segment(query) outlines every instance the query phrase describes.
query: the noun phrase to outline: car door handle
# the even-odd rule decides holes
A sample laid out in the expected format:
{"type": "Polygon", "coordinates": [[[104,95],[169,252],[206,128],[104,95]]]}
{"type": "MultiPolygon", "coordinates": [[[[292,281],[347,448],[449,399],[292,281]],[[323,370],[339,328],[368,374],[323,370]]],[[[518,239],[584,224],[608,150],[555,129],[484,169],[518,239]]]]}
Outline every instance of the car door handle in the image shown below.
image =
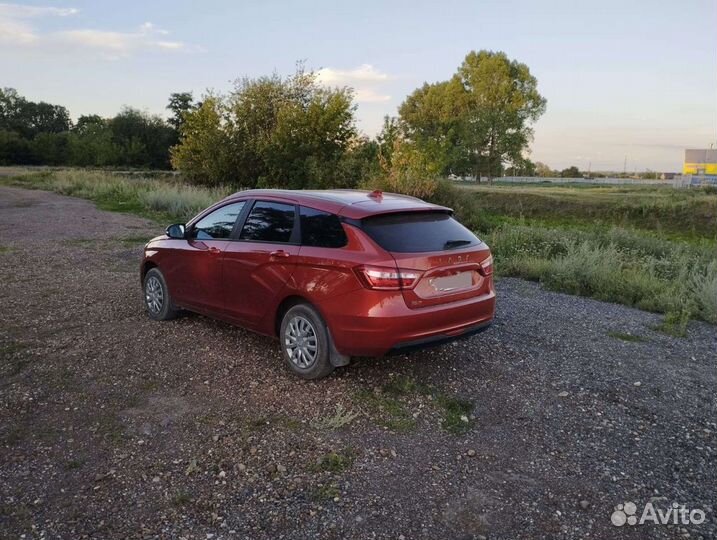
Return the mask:
{"type": "Polygon", "coordinates": [[[209,247],[209,249],[208,250],[210,254],[216,255],[222,252],[221,251],[219,248],[215,247],[209,247]]]}
{"type": "Polygon", "coordinates": [[[287,258],[291,255],[287,252],[282,250],[278,250],[270,253],[270,257],[275,258],[287,258]]]}

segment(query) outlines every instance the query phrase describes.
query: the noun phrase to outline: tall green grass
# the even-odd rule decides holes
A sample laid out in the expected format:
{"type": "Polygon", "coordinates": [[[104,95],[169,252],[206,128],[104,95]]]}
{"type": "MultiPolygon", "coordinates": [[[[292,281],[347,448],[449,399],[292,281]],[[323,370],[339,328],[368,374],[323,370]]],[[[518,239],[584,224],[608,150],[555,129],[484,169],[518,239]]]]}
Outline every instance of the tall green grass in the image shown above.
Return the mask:
{"type": "Polygon", "coordinates": [[[669,314],[673,325],[684,326],[689,318],[698,318],[717,324],[717,263],[714,244],[707,242],[700,244],[673,241],[649,236],[620,227],[603,230],[596,228],[590,231],[551,228],[516,224],[502,224],[484,237],[493,250],[498,274],[538,281],[551,289],[669,314]]]}
{"type": "Polygon", "coordinates": [[[186,184],[179,180],[146,178],[142,177],[130,178],[109,173],[78,170],[63,170],[14,177],[3,182],[21,187],[53,191],[65,195],[88,199],[97,203],[98,207],[107,210],[133,213],[161,221],[170,221],[185,222],[202,210],[236,190],[228,187],[210,188],[199,187],[186,184]]]}

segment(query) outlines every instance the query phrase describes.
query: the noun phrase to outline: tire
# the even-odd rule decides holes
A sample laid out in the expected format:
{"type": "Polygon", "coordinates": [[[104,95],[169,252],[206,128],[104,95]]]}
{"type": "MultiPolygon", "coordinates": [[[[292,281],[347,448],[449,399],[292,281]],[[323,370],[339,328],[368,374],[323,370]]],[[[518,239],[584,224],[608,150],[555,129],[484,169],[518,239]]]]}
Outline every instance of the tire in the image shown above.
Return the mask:
{"type": "Polygon", "coordinates": [[[178,310],[174,307],[170,293],[165,280],[160,270],[156,268],[152,268],[145,275],[143,286],[143,294],[145,306],[149,317],[154,320],[166,321],[176,317],[178,310]]]}
{"type": "Polygon", "coordinates": [[[304,379],[318,379],[328,375],[335,369],[330,360],[330,354],[327,328],[322,318],[314,308],[307,304],[302,303],[294,306],[285,313],[281,321],[279,338],[283,356],[286,364],[292,372],[304,379]]]}

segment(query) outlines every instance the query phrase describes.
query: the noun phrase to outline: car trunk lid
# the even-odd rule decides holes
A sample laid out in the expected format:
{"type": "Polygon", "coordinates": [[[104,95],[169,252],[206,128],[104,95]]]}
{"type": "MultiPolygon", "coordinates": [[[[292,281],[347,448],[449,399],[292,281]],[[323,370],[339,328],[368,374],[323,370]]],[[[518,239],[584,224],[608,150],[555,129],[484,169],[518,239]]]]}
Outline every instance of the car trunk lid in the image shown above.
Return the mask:
{"type": "Polygon", "coordinates": [[[362,227],[369,236],[392,255],[400,273],[418,274],[417,279],[401,288],[404,299],[408,307],[413,309],[458,301],[481,294],[489,289],[488,281],[492,272],[492,261],[489,248],[471,232],[452,218],[449,212],[441,211],[407,212],[372,217],[363,220],[362,227]]]}

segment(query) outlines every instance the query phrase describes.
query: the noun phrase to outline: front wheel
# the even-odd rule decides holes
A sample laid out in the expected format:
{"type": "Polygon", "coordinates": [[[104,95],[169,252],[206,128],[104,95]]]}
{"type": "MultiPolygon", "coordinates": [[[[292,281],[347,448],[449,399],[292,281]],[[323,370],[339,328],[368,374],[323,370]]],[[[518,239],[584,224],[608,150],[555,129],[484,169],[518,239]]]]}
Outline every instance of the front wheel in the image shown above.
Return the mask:
{"type": "Polygon", "coordinates": [[[285,362],[294,373],[305,379],[316,379],[324,377],[330,374],[334,368],[330,361],[328,336],[326,326],[321,317],[314,308],[306,304],[298,304],[287,311],[283,316],[280,328],[280,341],[285,362]]]}
{"type": "Polygon", "coordinates": [[[145,304],[149,317],[155,320],[169,320],[175,317],[177,312],[173,305],[169,290],[163,275],[157,268],[152,268],[146,274],[144,280],[144,296],[145,304]]]}

